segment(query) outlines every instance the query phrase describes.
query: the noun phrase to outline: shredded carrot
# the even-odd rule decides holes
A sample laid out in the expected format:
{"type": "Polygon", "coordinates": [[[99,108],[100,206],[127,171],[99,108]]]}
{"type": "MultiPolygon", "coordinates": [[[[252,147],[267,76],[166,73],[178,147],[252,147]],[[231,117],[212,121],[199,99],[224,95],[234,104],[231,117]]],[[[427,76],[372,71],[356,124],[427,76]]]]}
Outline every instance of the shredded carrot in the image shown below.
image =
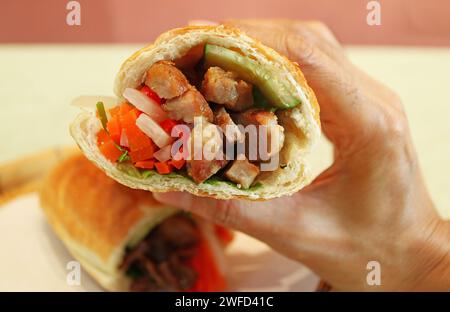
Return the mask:
{"type": "Polygon", "coordinates": [[[136,120],[138,117],[140,113],[140,111],[134,108],[132,108],[128,110],[126,109],[123,110],[123,113],[120,113],[119,118],[122,127],[129,125],[127,124],[130,123],[135,124],[136,120]]]}
{"type": "Polygon", "coordinates": [[[110,140],[109,134],[103,129],[102,129],[98,132],[97,137],[97,143],[99,146],[106,142],[106,141],[110,140]]]}
{"type": "Polygon", "coordinates": [[[111,117],[115,117],[118,113],[120,109],[120,106],[116,106],[112,108],[109,111],[111,117]]]}
{"type": "Polygon", "coordinates": [[[148,169],[153,169],[155,164],[155,161],[153,160],[148,160],[146,161],[139,161],[134,164],[137,168],[148,169]]]}
{"type": "Polygon", "coordinates": [[[169,161],[170,162],[168,163],[174,167],[179,170],[185,165],[185,161],[184,159],[176,160],[173,159],[169,161]]]}
{"type": "Polygon", "coordinates": [[[126,102],[124,103],[122,103],[119,107],[119,114],[122,116],[129,112],[130,111],[134,109],[134,107],[126,102]]]}
{"type": "MultiPolygon", "coordinates": [[[[98,135],[97,140],[99,147],[109,140],[119,145],[123,131],[125,133],[128,143],[129,155],[133,163],[150,160],[153,156],[153,154],[156,150],[156,146],[151,139],[140,130],[136,125],[136,121],[141,112],[133,106],[126,102],[109,110],[111,117],[107,124],[107,131],[102,130],[98,135]]],[[[105,157],[113,161],[117,161],[122,152],[115,145],[115,150],[109,148],[110,143],[105,149],[105,157]]],[[[162,172],[167,171],[167,168],[161,168],[162,172]]]]}
{"type": "Polygon", "coordinates": [[[153,147],[147,147],[145,148],[144,148],[136,150],[130,150],[129,154],[132,162],[136,162],[148,160],[153,157],[154,149],[153,147]]]}
{"type": "Polygon", "coordinates": [[[166,162],[156,162],[155,165],[156,169],[159,174],[168,174],[172,172],[173,170],[171,166],[166,162]]]}
{"type": "Polygon", "coordinates": [[[119,121],[117,117],[114,117],[110,119],[107,124],[107,129],[109,133],[110,138],[116,143],[119,144],[120,142],[121,133],[121,129],[119,121]]]}
{"type": "Polygon", "coordinates": [[[110,139],[109,139],[100,146],[99,147],[100,150],[103,155],[108,159],[113,162],[116,162],[118,159],[122,154],[122,153],[117,147],[115,143],[110,139]]]}
{"type": "Polygon", "coordinates": [[[129,147],[131,151],[136,151],[146,149],[146,148],[154,150],[155,146],[150,138],[141,131],[136,125],[136,120],[139,114],[137,110],[133,109],[126,113],[125,115],[121,116],[121,122],[123,129],[125,129],[128,141],[129,147]]]}

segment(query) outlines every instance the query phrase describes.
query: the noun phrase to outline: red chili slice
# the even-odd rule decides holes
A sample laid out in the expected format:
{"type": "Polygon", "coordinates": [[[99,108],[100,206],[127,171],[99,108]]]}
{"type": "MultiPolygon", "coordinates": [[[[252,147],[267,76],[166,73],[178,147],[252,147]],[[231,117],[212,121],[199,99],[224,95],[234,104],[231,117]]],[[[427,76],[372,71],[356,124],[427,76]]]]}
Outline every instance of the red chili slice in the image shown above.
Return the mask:
{"type": "Polygon", "coordinates": [[[161,105],[163,102],[163,100],[152,90],[147,86],[144,86],[139,90],[143,93],[156,102],[161,105]]]}

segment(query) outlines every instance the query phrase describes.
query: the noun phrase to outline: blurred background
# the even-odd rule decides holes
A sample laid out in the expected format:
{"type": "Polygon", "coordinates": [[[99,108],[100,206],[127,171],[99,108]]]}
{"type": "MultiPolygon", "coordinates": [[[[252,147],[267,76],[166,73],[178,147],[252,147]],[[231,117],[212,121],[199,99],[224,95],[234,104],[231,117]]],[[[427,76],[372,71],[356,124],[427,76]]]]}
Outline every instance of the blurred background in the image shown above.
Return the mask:
{"type": "MultiPolygon", "coordinates": [[[[450,105],[448,95],[450,64],[450,0],[345,0],[341,1],[323,0],[231,0],[223,1],[191,0],[187,1],[115,0],[79,0],[81,25],[68,25],[67,16],[73,9],[73,0],[0,0],[0,164],[5,163],[49,147],[74,144],[68,132],[68,125],[79,110],[69,105],[72,99],[81,95],[111,95],[114,77],[122,61],[137,49],[150,42],[160,33],[171,28],[185,25],[189,20],[198,19],[218,21],[230,18],[266,18],[317,19],[327,24],[346,48],[349,58],[357,65],[398,92],[402,98],[409,118],[413,136],[427,183],[441,214],[450,217],[450,122],[450,105]],[[367,16],[379,6],[380,25],[368,25],[367,16]]],[[[324,139],[313,154],[315,171],[319,172],[331,162],[331,148],[324,139]]]]}
{"type": "Polygon", "coordinates": [[[450,0],[384,0],[374,1],[381,5],[381,25],[374,27],[367,27],[366,18],[368,11],[367,6],[372,0],[228,0],[224,1],[204,0],[173,0],[169,1],[153,0],[82,0],[76,1],[81,5],[82,19],[81,27],[71,27],[66,25],[67,5],[70,0],[2,0],[0,5],[2,17],[0,21],[1,30],[0,41],[6,43],[124,43],[149,42],[162,32],[171,28],[182,26],[190,19],[206,19],[218,21],[230,18],[268,18],[317,19],[326,23],[333,30],[340,41],[345,44],[423,45],[444,46],[450,44],[450,0]]]}

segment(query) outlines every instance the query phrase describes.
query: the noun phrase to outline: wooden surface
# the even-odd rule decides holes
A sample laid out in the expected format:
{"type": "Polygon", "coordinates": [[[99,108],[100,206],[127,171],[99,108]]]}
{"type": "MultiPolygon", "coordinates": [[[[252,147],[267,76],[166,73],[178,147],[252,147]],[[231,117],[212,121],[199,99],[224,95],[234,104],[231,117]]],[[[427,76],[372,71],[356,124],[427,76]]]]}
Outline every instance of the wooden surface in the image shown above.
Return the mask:
{"type": "Polygon", "coordinates": [[[1,204],[13,199],[18,196],[38,190],[42,179],[57,163],[69,155],[77,151],[77,148],[73,147],[57,147],[55,148],[47,149],[37,153],[28,155],[0,165],[0,204],[1,204]]]}

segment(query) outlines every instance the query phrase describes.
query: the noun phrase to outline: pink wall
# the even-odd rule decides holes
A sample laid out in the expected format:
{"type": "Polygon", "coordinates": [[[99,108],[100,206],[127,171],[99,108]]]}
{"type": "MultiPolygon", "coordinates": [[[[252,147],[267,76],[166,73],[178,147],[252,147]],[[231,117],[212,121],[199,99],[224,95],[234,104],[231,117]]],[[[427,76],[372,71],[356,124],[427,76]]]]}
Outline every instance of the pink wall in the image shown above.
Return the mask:
{"type": "Polygon", "coordinates": [[[425,45],[450,45],[450,0],[378,0],[381,4],[381,26],[367,26],[366,21],[366,5],[369,0],[280,0],[276,1],[262,0],[223,0],[217,1],[193,0],[80,0],[82,26],[67,26],[66,21],[66,5],[70,0],[0,0],[0,43],[58,43],[81,42],[89,43],[126,42],[148,42],[164,30],[185,24],[189,19],[200,19],[221,20],[227,18],[270,18],[319,19],[327,23],[342,42],[357,44],[402,44],[425,45]]]}

